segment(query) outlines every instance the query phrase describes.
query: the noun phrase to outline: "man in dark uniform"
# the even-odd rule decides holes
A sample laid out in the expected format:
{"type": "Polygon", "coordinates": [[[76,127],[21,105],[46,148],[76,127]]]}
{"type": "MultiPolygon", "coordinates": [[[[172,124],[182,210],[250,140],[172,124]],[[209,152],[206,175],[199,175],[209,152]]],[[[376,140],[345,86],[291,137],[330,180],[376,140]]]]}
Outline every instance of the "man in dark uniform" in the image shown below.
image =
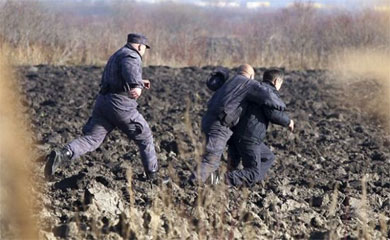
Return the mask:
{"type": "Polygon", "coordinates": [[[55,149],[48,155],[45,170],[45,176],[49,177],[53,175],[58,167],[62,165],[65,161],[73,160],[86,153],[94,150],[100,146],[107,134],[111,132],[114,128],[118,128],[126,134],[128,138],[134,140],[139,148],[143,166],[146,174],[151,179],[155,178],[158,170],[157,158],[153,141],[152,133],[148,124],[143,117],[137,110],[138,105],[136,101],[141,94],[144,88],[150,88],[150,82],[142,79],[142,57],[147,49],[149,49],[147,38],[140,34],[132,33],[128,35],[127,44],[112,55],[109,59],[106,65],[102,76],[100,93],[96,100],[92,115],[86,124],[83,128],[83,135],[71,142],[61,149],[55,149]]]}
{"type": "MultiPolygon", "coordinates": [[[[260,108],[251,102],[240,120],[233,130],[234,134],[229,141],[229,170],[225,176],[225,182],[230,185],[239,186],[243,185],[247,186],[251,186],[260,181],[264,178],[268,170],[274,162],[275,156],[267,146],[263,143],[269,122],[287,127],[292,131],[294,128],[294,123],[284,111],[264,106],[260,108]],[[242,158],[243,169],[237,169],[242,158]]],[[[263,80],[263,85],[270,89],[279,98],[278,92],[283,82],[284,75],[282,71],[275,69],[264,71],[263,80]]]]}
{"type": "Polygon", "coordinates": [[[274,95],[272,91],[258,82],[254,80],[254,70],[250,65],[246,64],[239,67],[238,74],[226,82],[219,88],[216,91],[208,103],[208,109],[202,119],[202,130],[206,137],[206,144],[204,156],[194,175],[191,180],[196,177],[199,182],[204,183],[214,171],[218,169],[220,163],[220,159],[228,141],[233,133],[231,129],[238,123],[242,111],[250,101],[259,107],[263,106],[267,106],[272,109],[276,109],[283,110],[285,107],[284,103],[279,101],[274,95]]]}

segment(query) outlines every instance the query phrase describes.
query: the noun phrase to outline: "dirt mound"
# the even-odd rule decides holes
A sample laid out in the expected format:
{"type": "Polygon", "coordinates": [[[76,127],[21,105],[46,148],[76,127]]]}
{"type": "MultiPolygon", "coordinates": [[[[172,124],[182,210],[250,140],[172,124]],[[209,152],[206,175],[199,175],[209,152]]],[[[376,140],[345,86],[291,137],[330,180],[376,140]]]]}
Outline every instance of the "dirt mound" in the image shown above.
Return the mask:
{"type": "MultiPolygon", "coordinates": [[[[199,192],[186,181],[198,157],[199,147],[203,141],[200,130],[201,117],[211,93],[206,88],[204,80],[211,71],[212,67],[194,68],[149,67],[144,69],[144,77],[152,81],[152,89],[144,92],[139,102],[139,109],[151,126],[154,136],[162,174],[171,176],[173,182],[162,186],[152,186],[143,180],[141,163],[136,146],[118,131],[113,131],[96,151],[68,164],[56,176],[56,181],[50,183],[43,181],[43,160],[37,161],[35,172],[37,186],[43,193],[38,196],[40,201],[36,207],[40,220],[41,234],[48,239],[60,238],[75,239],[142,239],[150,237],[189,239],[212,238],[227,239],[282,238],[286,239],[299,238],[323,239],[339,237],[370,237],[376,239],[390,237],[390,230],[386,228],[390,223],[390,138],[380,121],[365,115],[360,108],[348,101],[347,86],[338,83],[337,78],[323,71],[287,72],[286,80],[281,92],[293,119],[297,121],[295,134],[274,125],[269,129],[266,143],[271,146],[276,156],[276,162],[265,181],[251,189],[225,188],[221,186],[203,189],[199,192]]],[[[99,67],[65,67],[38,66],[20,68],[20,88],[27,96],[23,103],[31,117],[37,155],[47,152],[50,147],[67,143],[78,135],[91,112],[103,69],[99,67]]],[[[356,82],[355,90],[363,94],[377,90],[375,85],[366,80],[363,88],[356,82]]],[[[265,69],[256,69],[259,77],[265,69]]]]}

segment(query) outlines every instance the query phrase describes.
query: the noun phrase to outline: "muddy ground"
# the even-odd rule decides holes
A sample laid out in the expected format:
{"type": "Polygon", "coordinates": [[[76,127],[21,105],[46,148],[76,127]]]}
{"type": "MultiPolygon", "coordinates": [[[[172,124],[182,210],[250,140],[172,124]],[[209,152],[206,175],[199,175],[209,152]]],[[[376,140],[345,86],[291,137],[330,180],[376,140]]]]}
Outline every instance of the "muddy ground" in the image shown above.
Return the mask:
{"type": "MultiPolygon", "coordinates": [[[[362,104],[368,96],[380,94],[382,88],[371,79],[362,79],[349,84],[341,83],[337,77],[324,71],[288,71],[281,93],[288,107],[290,115],[296,122],[296,129],[293,134],[278,126],[270,126],[266,142],[276,155],[276,162],[263,182],[250,189],[227,188],[222,185],[200,190],[188,185],[187,179],[199,156],[199,149],[203,140],[200,130],[201,117],[211,93],[205,86],[204,82],[212,67],[199,68],[193,67],[176,69],[162,66],[144,68],[144,77],[152,81],[152,90],[145,91],[139,101],[139,109],[151,126],[157,148],[162,175],[171,177],[173,181],[167,185],[156,186],[144,181],[141,163],[136,146],[117,130],[113,131],[97,150],[69,163],[56,174],[54,181],[46,182],[43,178],[44,161],[39,157],[55,146],[61,146],[80,134],[83,125],[90,115],[97,92],[103,68],[86,66],[73,67],[35,66],[19,68],[22,92],[27,96],[23,103],[31,117],[34,135],[36,166],[34,172],[37,192],[41,191],[36,208],[42,239],[257,239],[330,239],[338,238],[353,239],[365,237],[375,239],[390,238],[390,134],[377,117],[365,114],[362,104]],[[190,123],[186,122],[187,109],[190,123]]],[[[265,69],[256,69],[259,77],[265,69]]]]}

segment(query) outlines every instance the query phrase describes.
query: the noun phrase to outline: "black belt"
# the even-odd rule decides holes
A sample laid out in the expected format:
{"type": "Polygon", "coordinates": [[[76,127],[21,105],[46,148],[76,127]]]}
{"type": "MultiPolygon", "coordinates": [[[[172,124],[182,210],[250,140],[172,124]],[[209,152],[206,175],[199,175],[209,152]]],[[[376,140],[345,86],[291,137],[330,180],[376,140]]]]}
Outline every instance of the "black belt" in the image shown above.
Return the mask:
{"type": "Polygon", "coordinates": [[[128,92],[116,92],[112,94],[117,94],[129,97],[129,96],[128,92]]]}
{"type": "Polygon", "coordinates": [[[101,89],[100,94],[104,95],[111,94],[117,94],[125,96],[128,96],[129,98],[129,93],[125,91],[102,91],[101,89]]]}

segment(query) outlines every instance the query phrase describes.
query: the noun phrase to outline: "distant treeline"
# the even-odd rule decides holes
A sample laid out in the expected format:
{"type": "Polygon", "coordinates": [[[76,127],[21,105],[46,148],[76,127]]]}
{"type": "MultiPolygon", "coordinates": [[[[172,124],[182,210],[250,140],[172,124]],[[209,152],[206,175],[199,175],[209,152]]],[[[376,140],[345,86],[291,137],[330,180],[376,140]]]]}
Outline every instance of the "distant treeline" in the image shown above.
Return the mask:
{"type": "Polygon", "coordinates": [[[357,11],[335,10],[322,10],[298,3],[288,8],[272,10],[256,10],[205,8],[193,6],[168,3],[156,4],[146,4],[123,1],[114,1],[109,5],[89,4],[68,6],[64,4],[58,6],[55,0],[52,4],[33,1],[8,1],[0,3],[0,49],[15,64],[104,64],[112,52],[125,44],[127,32],[143,32],[150,40],[152,49],[146,56],[145,63],[149,65],[169,65],[173,66],[200,65],[235,65],[246,62],[256,66],[282,66],[290,68],[324,68],[351,49],[372,49],[378,51],[390,52],[390,12],[368,10],[357,11]]]}

